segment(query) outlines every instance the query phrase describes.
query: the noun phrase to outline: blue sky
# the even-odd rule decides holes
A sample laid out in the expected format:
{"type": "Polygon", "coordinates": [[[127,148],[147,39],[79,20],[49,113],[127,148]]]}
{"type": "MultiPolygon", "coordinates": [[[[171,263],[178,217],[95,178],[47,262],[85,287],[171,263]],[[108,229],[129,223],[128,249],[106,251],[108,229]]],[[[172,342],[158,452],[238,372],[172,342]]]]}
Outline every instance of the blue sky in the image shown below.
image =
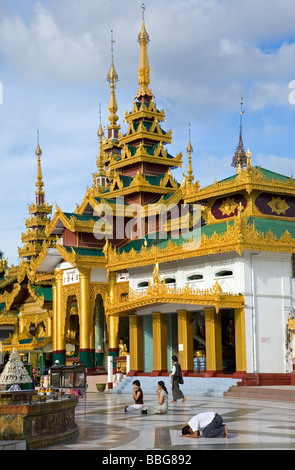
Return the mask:
{"type": "MultiPolygon", "coordinates": [[[[91,185],[98,149],[99,103],[101,107],[103,127],[108,125],[108,107],[110,92],[106,78],[110,65],[110,31],[114,30],[114,60],[119,79],[116,90],[121,131],[125,132],[124,115],[126,110],[131,110],[137,89],[137,73],[139,54],[137,36],[141,26],[141,0],[0,0],[0,79],[3,89],[3,102],[0,106],[0,156],[1,160],[0,213],[1,218],[0,249],[11,264],[18,264],[17,246],[21,246],[21,232],[25,230],[25,220],[28,216],[28,206],[34,199],[36,175],[36,133],[38,128],[42,153],[42,166],[47,202],[60,207],[65,211],[73,211],[85,194],[86,187],[91,185]]],[[[295,79],[295,2],[290,0],[154,0],[146,0],[145,23],[151,39],[148,50],[151,69],[151,87],[158,107],[166,110],[165,130],[172,129],[172,142],[168,151],[173,154],[183,151],[184,169],[174,170],[174,175],[180,182],[187,165],[188,122],[191,122],[191,139],[194,150],[193,165],[195,178],[204,186],[232,174],[231,160],[238,143],[240,96],[244,97],[243,135],[245,148],[251,148],[253,163],[287,175],[295,174],[295,145],[294,141],[295,107],[289,100],[289,82],[295,79]]]]}

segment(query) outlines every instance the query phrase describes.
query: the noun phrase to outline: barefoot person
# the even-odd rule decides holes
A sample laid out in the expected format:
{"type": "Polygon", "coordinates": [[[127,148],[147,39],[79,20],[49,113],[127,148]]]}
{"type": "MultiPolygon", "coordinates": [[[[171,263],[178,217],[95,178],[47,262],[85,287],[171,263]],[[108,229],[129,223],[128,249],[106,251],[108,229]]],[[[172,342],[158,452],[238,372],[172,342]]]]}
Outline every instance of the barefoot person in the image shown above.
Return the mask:
{"type": "Polygon", "coordinates": [[[203,436],[209,438],[219,437],[223,437],[228,438],[228,433],[227,426],[223,422],[223,418],[215,412],[209,411],[195,415],[191,418],[187,425],[182,428],[182,437],[198,438],[201,430],[203,436]]]}
{"type": "Polygon", "coordinates": [[[125,412],[141,412],[143,408],[143,393],[140,387],[140,383],[138,379],[133,382],[133,398],[135,403],[133,405],[127,406],[125,408],[125,412]]]}
{"type": "Polygon", "coordinates": [[[178,360],[177,356],[172,356],[173,366],[172,373],[171,371],[170,377],[170,381],[172,392],[173,398],[172,402],[177,402],[178,399],[182,399],[183,403],[186,399],[179,387],[180,386],[178,385],[183,383],[181,367],[179,363],[178,364],[178,360]]]}
{"type": "Polygon", "coordinates": [[[159,381],[157,387],[156,394],[157,392],[158,403],[156,406],[150,407],[145,410],[140,411],[143,414],[167,414],[168,410],[168,392],[165,385],[163,381],[159,381]]]}

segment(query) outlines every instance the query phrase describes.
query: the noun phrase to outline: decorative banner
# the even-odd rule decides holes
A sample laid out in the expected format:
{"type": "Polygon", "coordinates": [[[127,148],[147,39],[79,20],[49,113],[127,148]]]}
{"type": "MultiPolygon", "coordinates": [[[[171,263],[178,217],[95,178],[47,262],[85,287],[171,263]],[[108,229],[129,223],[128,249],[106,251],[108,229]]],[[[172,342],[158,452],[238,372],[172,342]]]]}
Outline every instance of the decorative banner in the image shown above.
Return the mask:
{"type": "Polygon", "coordinates": [[[284,217],[295,217],[295,198],[293,197],[281,195],[276,195],[269,193],[261,193],[255,200],[256,207],[260,210],[261,213],[268,215],[284,217]]]}

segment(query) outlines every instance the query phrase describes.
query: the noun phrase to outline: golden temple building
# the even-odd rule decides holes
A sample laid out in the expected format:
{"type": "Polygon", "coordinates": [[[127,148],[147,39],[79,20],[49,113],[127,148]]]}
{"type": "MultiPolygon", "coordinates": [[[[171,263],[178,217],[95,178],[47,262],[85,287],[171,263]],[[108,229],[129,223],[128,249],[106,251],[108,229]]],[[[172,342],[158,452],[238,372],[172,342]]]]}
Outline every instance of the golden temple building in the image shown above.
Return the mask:
{"type": "Polygon", "coordinates": [[[51,364],[58,359],[61,365],[76,360],[85,363],[89,375],[106,366],[106,356],[119,357],[122,343],[130,356],[130,375],[146,374],[157,375],[167,374],[172,369],[171,356],[176,353],[185,375],[201,374],[207,377],[228,374],[250,381],[256,375],[273,377],[283,376],[286,383],[291,383],[294,359],[295,265],[295,182],[292,176],[286,176],[252,164],[250,150],[244,151],[241,126],[237,150],[230,165],[236,169],[227,178],[204,187],[195,178],[192,167],[193,149],[190,133],[188,138],[186,171],[180,183],[173,176],[173,169],[183,166],[183,153],[172,156],[167,148],[172,141],[172,131],[162,129],[166,111],[157,109],[155,98],[150,86],[151,76],[148,54],[149,35],[143,18],[138,38],[139,48],[138,89],[125,118],[128,127],[125,134],[121,133],[116,99],[118,76],[114,63],[112,38],[111,65],[107,78],[110,87],[109,120],[105,137],[101,122],[98,131],[99,149],[93,183],[72,213],[64,212],[58,206],[51,217],[52,207],[46,203],[42,177],[39,138],[36,151],[37,161],[36,201],[29,206],[29,215],[19,254],[22,260],[18,266],[8,267],[7,261],[2,261],[0,267],[0,327],[11,328],[12,334],[2,342],[2,353],[8,353],[15,347],[36,362],[42,353],[51,364]]]}

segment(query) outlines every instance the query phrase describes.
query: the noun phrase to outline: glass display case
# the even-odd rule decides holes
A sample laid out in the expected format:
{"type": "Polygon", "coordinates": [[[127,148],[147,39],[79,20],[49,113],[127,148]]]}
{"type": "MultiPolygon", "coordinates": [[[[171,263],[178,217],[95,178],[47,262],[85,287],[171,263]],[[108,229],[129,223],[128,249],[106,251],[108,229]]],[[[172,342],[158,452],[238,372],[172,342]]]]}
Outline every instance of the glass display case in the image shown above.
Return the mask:
{"type": "Polygon", "coordinates": [[[67,389],[86,388],[86,367],[82,365],[78,364],[79,365],[61,366],[52,366],[50,370],[50,384],[52,389],[58,389],[63,388],[67,389]]]}

